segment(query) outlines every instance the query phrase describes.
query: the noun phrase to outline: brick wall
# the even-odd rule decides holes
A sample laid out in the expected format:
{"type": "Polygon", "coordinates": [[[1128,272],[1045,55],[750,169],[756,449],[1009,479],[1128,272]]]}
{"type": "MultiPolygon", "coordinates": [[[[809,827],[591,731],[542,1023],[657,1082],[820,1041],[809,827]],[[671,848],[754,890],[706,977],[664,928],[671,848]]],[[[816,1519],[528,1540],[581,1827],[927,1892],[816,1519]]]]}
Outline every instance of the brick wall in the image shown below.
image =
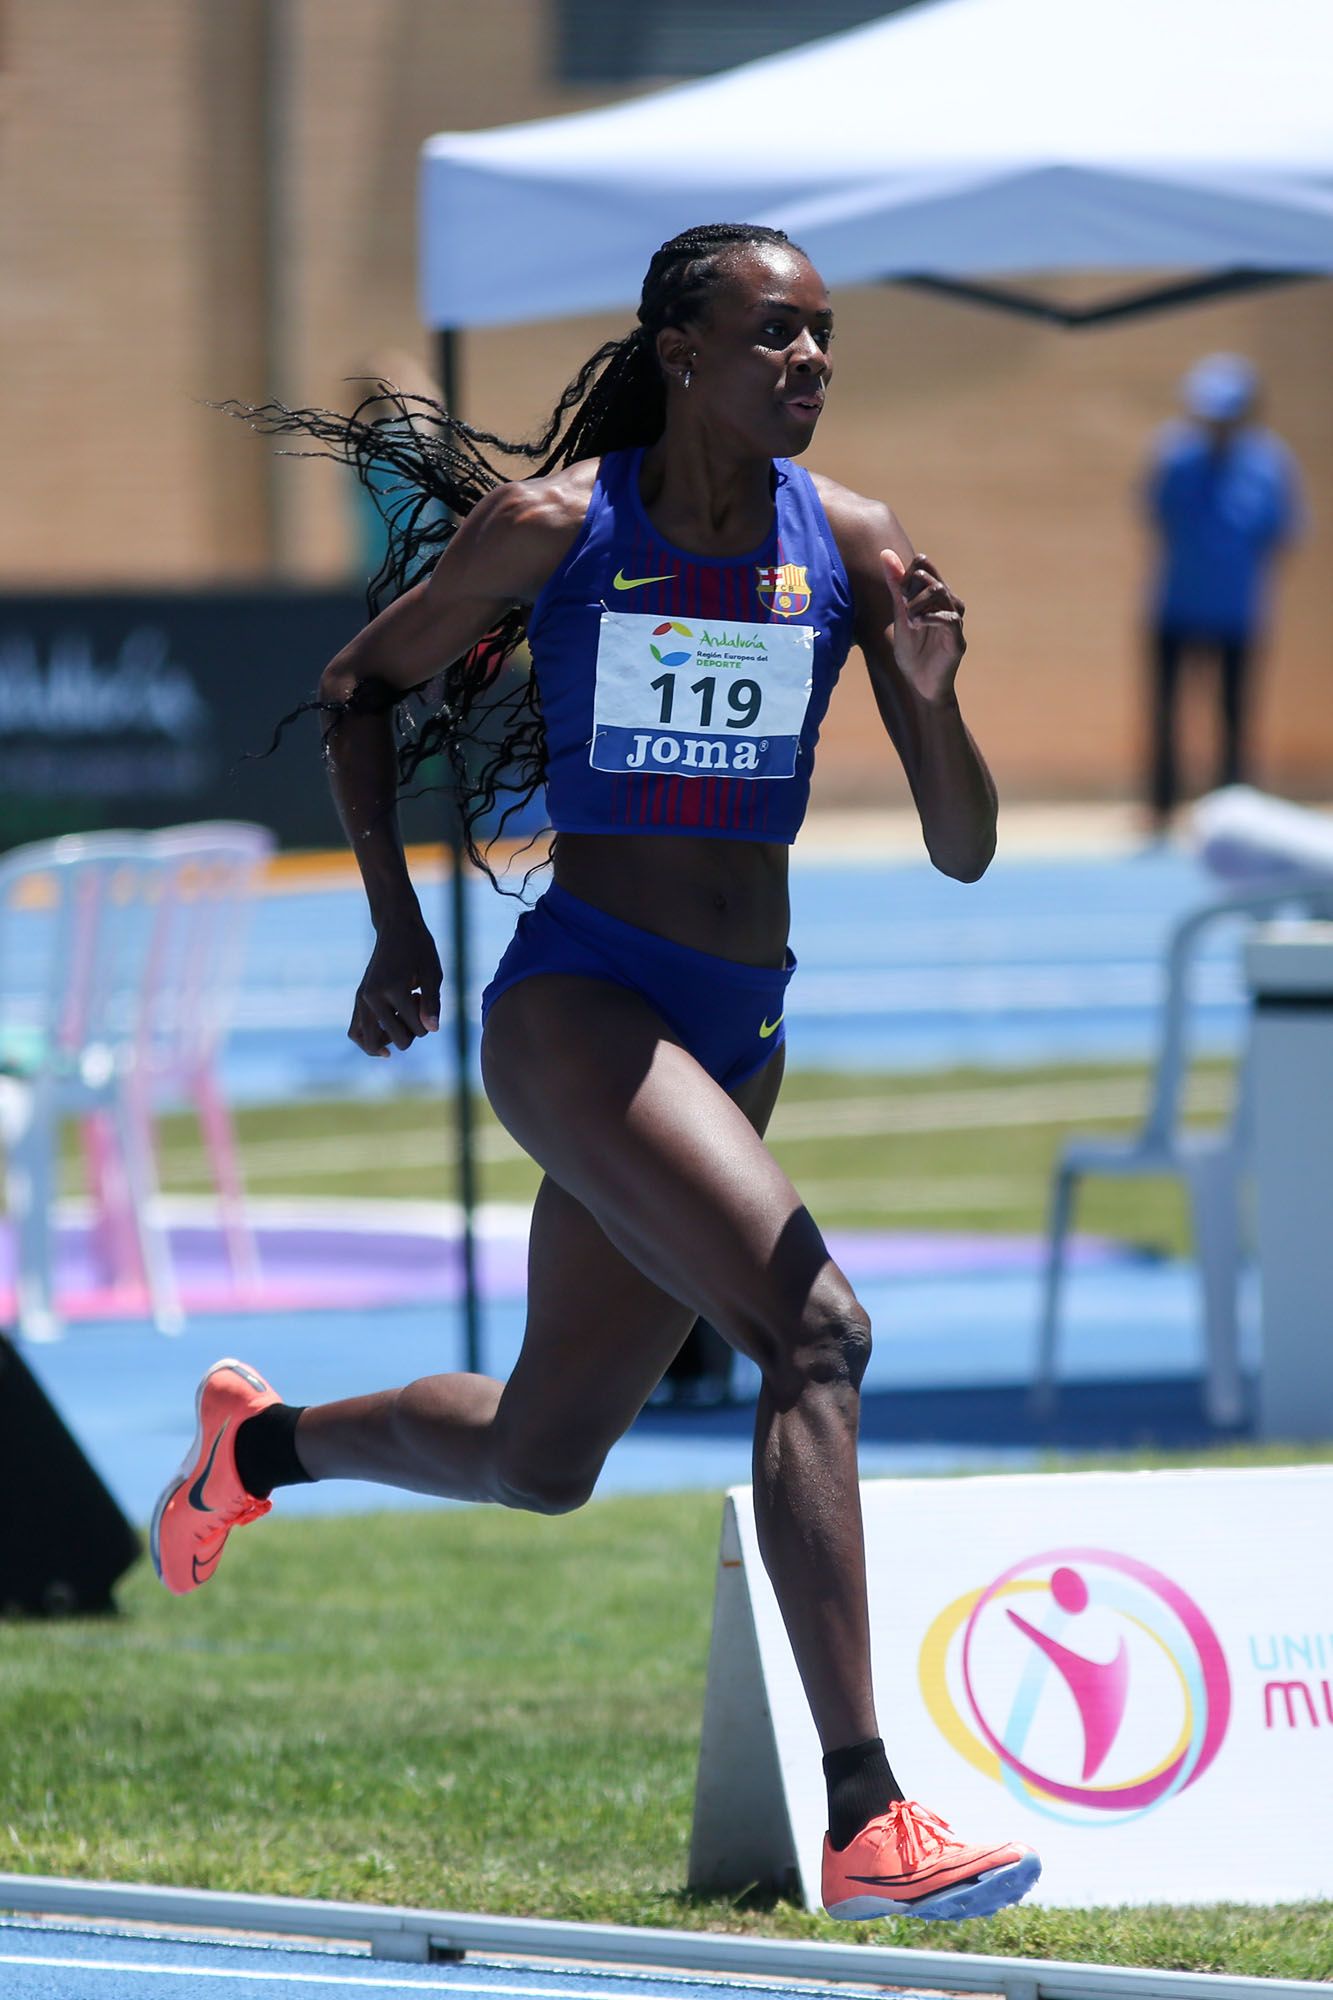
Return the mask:
{"type": "Polygon", "coordinates": [[[0,547],[5,581],[27,583],[134,575],[184,576],[211,559],[207,490],[197,419],[187,406],[196,364],[194,255],[189,172],[193,94],[188,86],[191,11],[163,0],[128,0],[109,8],[68,0],[10,0],[0,118],[0,366],[5,386],[5,477],[0,495],[0,547]]]}
{"type": "MultiPolygon", "coordinates": [[[[0,586],[241,580],[270,571],[321,582],[347,574],[355,544],[345,476],[327,466],[277,462],[269,447],[201,405],[227,395],[347,403],[346,377],[370,367],[425,372],[430,348],[415,319],[415,170],[425,135],[581,108],[598,94],[557,89],[547,74],[544,0],[116,0],[8,0],[0,106],[0,363],[6,387],[6,478],[0,485],[0,586]]],[[[839,298],[838,378],[813,461],[848,484],[885,496],[970,601],[966,709],[1007,787],[1032,794],[1124,792],[1135,784],[1142,716],[1137,618],[1146,553],[1132,495],[1145,447],[1189,361],[1214,346],[1240,347],[1264,370],[1270,419],[1297,450],[1309,485],[1315,532],[1290,563],[1260,697],[1265,779],[1295,793],[1333,792],[1333,595],[1327,583],[1333,503],[1333,285],[1317,284],[1086,334],[1064,334],[890,288],[848,291],[839,298]]],[[[501,431],[522,432],[543,416],[584,355],[627,316],[466,336],[462,357],[467,408],[501,431]]],[[[830,718],[818,796],[902,796],[855,662],[830,718]]]]}

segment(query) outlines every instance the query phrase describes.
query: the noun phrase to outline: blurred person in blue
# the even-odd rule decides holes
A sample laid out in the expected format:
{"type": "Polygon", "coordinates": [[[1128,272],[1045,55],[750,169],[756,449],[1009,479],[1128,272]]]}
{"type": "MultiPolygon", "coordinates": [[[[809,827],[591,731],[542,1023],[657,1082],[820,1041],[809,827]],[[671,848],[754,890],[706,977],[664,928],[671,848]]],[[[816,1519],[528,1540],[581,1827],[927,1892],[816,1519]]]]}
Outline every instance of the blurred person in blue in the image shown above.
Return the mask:
{"type": "Polygon", "coordinates": [[[1268,617],[1269,582],[1274,556],[1299,533],[1302,513],[1300,482],[1293,457],[1282,441],[1255,421],[1260,385],[1254,366],[1240,354],[1216,353],[1197,361],[1181,383],[1185,418],[1166,425],[1157,440],[1145,491],[1149,515],[1158,538],[1158,560],[1151,607],[1151,730],[1147,795],[1153,831],[1164,833],[1179,794],[1176,730],[1177,690],[1186,660],[1210,661],[1217,675],[1219,730],[1218,785],[1237,783],[1247,776],[1251,670],[1268,617]]]}

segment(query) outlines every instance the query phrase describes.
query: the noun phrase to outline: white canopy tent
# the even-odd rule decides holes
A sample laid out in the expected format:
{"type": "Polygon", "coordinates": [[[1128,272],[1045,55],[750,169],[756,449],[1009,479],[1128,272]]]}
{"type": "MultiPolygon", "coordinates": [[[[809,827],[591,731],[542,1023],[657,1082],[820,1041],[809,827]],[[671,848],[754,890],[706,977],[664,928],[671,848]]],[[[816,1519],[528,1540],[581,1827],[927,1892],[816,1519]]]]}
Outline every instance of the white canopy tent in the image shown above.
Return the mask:
{"type": "MultiPolygon", "coordinates": [[[[831,285],[909,277],[948,282],[1062,268],[1208,271],[1210,292],[1260,277],[1333,271],[1333,126],[1327,88],[1333,69],[1333,9],[1298,0],[1148,0],[939,0],[882,22],[608,109],[481,132],[438,134],[423,147],[420,216],[422,318],[436,330],[517,322],[634,305],[650,250],[683,227],[711,219],[779,225],[805,247],[831,285]]],[[[1180,298],[1179,283],[1154,289],[1146,303],[1180,298]]],[[[1011,304],[1009,291],[957,286],[1011,304]]]]}

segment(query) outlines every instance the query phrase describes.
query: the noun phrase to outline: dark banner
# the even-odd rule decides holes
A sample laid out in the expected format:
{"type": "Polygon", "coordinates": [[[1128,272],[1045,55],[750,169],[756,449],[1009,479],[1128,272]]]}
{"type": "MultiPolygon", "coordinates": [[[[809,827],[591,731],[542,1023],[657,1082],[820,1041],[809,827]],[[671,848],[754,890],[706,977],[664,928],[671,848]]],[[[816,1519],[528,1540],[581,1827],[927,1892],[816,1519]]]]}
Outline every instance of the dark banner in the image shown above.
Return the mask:
{"type": "MultiPolygon", "coordinates": [[[[255,820],[272,828],[284,846],[340,845],[342,837],[321,768],[316,717],[301,717],[287,729],[276,752],[263,757],[278,719],[314,693],[321,670],[365,622],[364,600],[357,591],[288,589],[17,596],[0,598],[0,845],[7,847],[60,833],[117,827],[146,828],[211,817],[255,820]]],[[[416,838],[437,837],[417,809],[409,833],[416,838]]]]}

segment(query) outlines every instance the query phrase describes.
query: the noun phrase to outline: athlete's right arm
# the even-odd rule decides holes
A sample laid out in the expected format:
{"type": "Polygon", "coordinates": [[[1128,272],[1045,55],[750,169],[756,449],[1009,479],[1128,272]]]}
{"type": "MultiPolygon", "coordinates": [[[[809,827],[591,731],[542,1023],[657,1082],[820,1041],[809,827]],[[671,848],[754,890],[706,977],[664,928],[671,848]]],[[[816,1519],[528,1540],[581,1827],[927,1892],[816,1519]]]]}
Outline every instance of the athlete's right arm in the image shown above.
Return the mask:
{"type": "Polygon", "coordinates": [[[461,525],[429,579],[406,592],[364,628],[326,667],[319,686],[322,701],[354,705],[324,712],[326,766],[335,802],[365,886],[377,943],[354,1006],[349,1035],[368,1054],[385,1055],[438,1025],[441,966],[409,877],[396,811],[397,775],[392,710],[399,696],[428,682],[477,643],[513,605],[532,602],[575,538],[583,516],[568,476],[551,480],[504,484],[485,497],[461,525]]]}

